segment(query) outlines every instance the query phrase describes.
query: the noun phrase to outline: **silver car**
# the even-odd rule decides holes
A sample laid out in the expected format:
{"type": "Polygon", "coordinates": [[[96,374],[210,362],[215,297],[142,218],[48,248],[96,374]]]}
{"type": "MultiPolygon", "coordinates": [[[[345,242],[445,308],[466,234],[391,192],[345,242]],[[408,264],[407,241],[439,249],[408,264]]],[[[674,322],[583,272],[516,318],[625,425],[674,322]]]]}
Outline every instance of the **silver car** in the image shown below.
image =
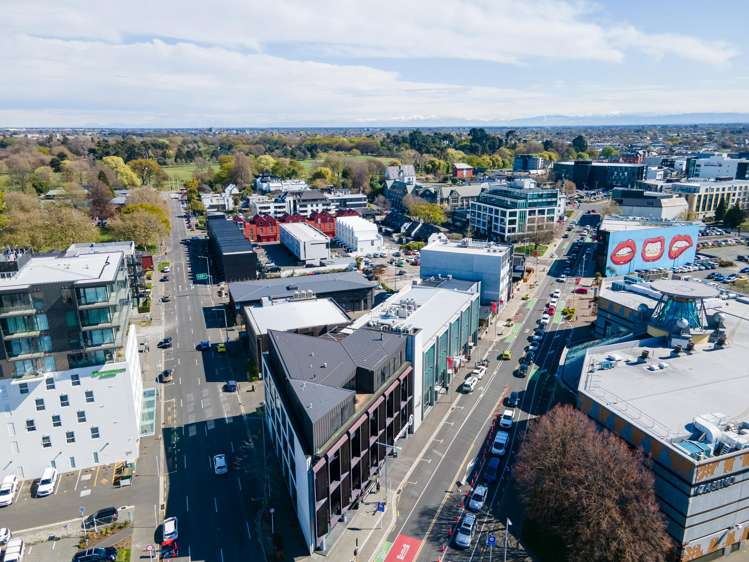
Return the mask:
{"type": "Polygon", "coordinates": [[[468,506],[470,510],[476,512],[480,511],[483,507],[488,494],[488,490],[487,486],[483,485],[478,485],[473,491],[470,497],[468,506]]]}
{"type": "Polygon", "coordinates": [[[455,545],[460,548],[466,548],[470,547],[476,522],[476,516],[472,513],[465,513],[462,519],[455,536],[455,545]]]}

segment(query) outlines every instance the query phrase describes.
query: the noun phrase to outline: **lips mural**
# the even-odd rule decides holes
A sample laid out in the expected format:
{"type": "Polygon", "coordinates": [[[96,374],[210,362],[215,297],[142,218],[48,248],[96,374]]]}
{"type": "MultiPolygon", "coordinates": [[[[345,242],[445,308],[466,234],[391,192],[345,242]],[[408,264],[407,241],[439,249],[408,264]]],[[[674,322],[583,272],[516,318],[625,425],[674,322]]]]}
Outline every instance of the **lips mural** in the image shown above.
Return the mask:
{"type": "Polygon", "coordinates": [[[636,251],[636,245],[634,240],[628,239],[617,244],[610,256],[611,262],[617,265],[624,265],[630,262],[635,257],[636,251]]]}
{"type": "Polygon", "coordinates": [[[693,240],[691,236],[687,235],[676,235],[671,240],[669,244],[668,255],[669,259],[676,259],[686,251],[693,246],[693,240]]]}
{"type": "Polygon", "coordinates": [[[643,261],[648,262],[658,261],[664,254],[666,246],[665,238],[662,235],[657,237],[645,239],[642,246],[641,255],[643,261]]]}

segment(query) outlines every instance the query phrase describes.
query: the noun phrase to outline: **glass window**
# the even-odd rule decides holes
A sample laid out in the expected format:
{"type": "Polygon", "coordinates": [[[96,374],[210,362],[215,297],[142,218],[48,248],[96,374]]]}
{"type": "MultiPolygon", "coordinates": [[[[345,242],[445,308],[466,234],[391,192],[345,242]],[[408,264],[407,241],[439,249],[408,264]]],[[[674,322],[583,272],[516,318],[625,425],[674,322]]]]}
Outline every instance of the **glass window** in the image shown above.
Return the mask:
{"type": "Polygon", "coordinates": [[[93,391],[89,390],[87,391],[85,391],[85,396],[86,402],[93,403],[94,401],[94,395],[93,391]]]}
{"type": "Polygon", "coordinates": [[[21,383],[18,385],[19,393],[22,394],[28,394],[29,390],[28,383],[21,383]]]}
{"type": "Polygon", "coordinates": [[[27,419],[26,422],[26,427],[27,431],[32,432],[30,431],[35,431],[36,429],[35,421],[32,419],[27,419]]]}
{"type": "Polygon", "coordinates": [[[93,454],[93,459],[95,464],[98,464],[99,462],[99,457],[98,452],[94,451],[93,454]]]}
{"type": "Polygon", "coordinates": [[[52,341],[51,336],[45,335],[39,338],[39,342],[40,350],[46,352],[52,352],[52,341]]]}
{"type": "Polygon", "coordinates": [[[36,326],[38,330],[43,331],[48,330],[49,328],[48,318],[46,314],[42,313],[38,313],[36,316],[36,326]]]}
{"type": "MultiPolygon", "coordinates": [[[[91,427],[90,430],[92,439],[96,439],[100,438],[100,434],[99,429],[98,427],[91,427]]],[[[95,461],[98,462],[98,461],[99,460],[95,461]]]]}
{"type": "Polygon", "coordinates": [[[42,359],[44,372],[51,372],[56,370],[56,366],[54,357],[52,356],[47,356],[42,359]]]}
{"type": "Polygon", "coordinates": [[[65,323],[67,327],[78,327],[78,319],[74,310],[69,310],[65,312],[65,323]]]}
{"type": "Polygon", "coordinates": [[[43,399],[35,399],[36,409],[37,411],[41,411],[45,410],[45,404],[43,399]]]}
{"type": "Polygon", "coordinates": [[[62,424],[60,415],[52,415],[52,423],[53,427],[60,427],[62,424]]]}
{"type": "Polygon", "coordinates": [[[45,379],[46,390],[54,390],[55,388],[55,381],[53,377],[49,377],[45,379]]]}
{"type": "Polygon", "coordinates": [[[77,413],[77,417],[78,423],[85,423],[86,421],[86,415],[85,411],[78,411],[77,413]]]}
{"type": "Polygon", "coordinates": [[[71,380],[72,386],[79,386],[80,384],[80,378],[78,374],[71,374],[71,380]]]}
{"type": "Polygon", "coordinates": [[[75,433],[71,431],[67,432],[66,433],[66,442],[69,443],[75,443],[75,433]]]}
{"type": "Polygon", "coordinates": [[[61,407],[65,407],[69,406],[69,399],[68,395],[64,394],[63,394],[59,396],[60,402],[61,407]]]}
{"type": "Polygon", "coordinates": [[[42,446],[45,448],[49,448],[52,446],[51,442],[51,438],[48,436],[43,436],[42,439],[42,446]]]}

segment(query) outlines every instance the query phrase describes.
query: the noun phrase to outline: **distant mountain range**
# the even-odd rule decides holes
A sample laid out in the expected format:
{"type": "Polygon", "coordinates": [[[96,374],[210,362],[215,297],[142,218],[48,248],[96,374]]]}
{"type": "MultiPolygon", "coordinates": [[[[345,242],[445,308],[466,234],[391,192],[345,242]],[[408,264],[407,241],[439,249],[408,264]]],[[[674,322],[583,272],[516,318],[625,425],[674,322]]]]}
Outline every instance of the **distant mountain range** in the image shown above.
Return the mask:
{"type": "Polygon", "coordinates": [[[635,125],[683,125],[704,124],[749,123],[749,113],[685,113],[683,114],[669,114],[665,115],[647,114],[580,115],[576,116],[570,115],[546,115],[515,119],[506,122],[505,125],[516,126],[580,126],[635,125]]]}

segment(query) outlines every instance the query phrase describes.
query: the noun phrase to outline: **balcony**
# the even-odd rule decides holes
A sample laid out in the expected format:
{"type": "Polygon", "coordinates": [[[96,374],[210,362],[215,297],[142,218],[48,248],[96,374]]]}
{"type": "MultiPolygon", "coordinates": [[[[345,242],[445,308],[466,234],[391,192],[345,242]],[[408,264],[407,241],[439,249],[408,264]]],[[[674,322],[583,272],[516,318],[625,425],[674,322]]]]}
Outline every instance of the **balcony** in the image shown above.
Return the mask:
{"type": "Polygon", "coordinates": [[[11,334],[3,334],[3,339],[7,341],[10,340],[29,337],[38,337],[43,333],[39,330],[35,330],[33,331],[16,332],[11,334]]]}
{"type": "Polygon", "coordinates": [[[30,315],[34,315],[37,311],[29,302],[28,304],[12,306],[0,307],[0,318],[5,317],[17,316],[30,315]]]}

